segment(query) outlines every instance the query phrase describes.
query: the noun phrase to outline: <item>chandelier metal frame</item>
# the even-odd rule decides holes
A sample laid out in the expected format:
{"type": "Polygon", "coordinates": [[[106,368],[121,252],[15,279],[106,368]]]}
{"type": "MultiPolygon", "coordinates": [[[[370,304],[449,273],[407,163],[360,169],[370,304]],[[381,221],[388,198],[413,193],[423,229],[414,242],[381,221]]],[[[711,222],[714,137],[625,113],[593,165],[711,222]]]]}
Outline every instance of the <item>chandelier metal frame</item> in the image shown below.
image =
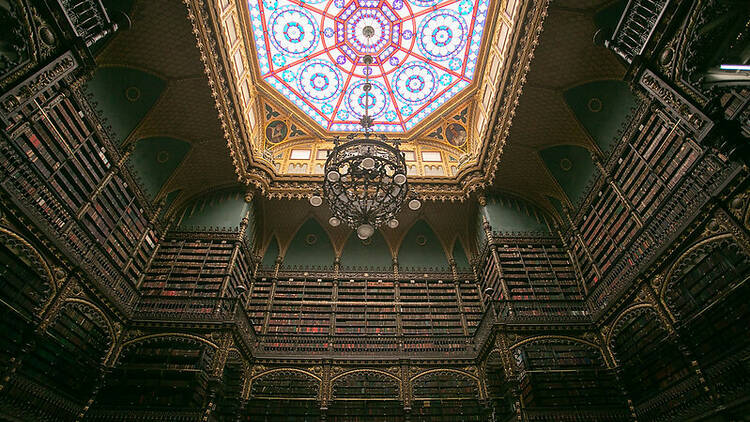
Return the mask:
{"type": "Polygon", "coordinates": [[[323,192],[333,215],[355,229],[366,223],[376,228],[395,219],[407,198],[409,187],[406,175],[406,163],[402,152],[396,147],[386,144],[384,140],[370,137],[367,133],[362,139],[352,136],[348,142],[338,145],[332,150],[325,163],[325,178],[323,186],[323,192]]]}
{"type": "MultiPolygon", "coordinates": [[[[399,224],[396,217],[407,200],[410,209],[417,210],[421,207],[421,201],[410,191],[407,176],[407,168],[404,154],[399,148],[400,140],[392,140],[393,147],[387,143],[388,139],[382,134],[374,135],[371,131],[373,122],[369,114],[370,100],[372,96],[369,92],[372,88],[368,77],[363,85],[364,113],[359,120],[364,132],[348,134],[346,143],[341,143],[341,139],[337,137],[333,139],[334,145],[326,160],[324,169],[323,198],[315,192],[310,198],[310,203],[314,206],[320,206],[325,198],[333,215],[328,222],[333,226],[339,226],[343,222],[355,230],[359,238],[364,240],[372,236],[377,228],[384,224],[391,228],[396,228],[399,224]]],[[[363,33],[369,40],[375,31],[371,26],[364,26],[363,33]]],[[[364,55],[363,60],[368,70],[373,61],[371,55],[364,55]]],[[[371,72],[365,70],[366,76],[371,72]]]]}

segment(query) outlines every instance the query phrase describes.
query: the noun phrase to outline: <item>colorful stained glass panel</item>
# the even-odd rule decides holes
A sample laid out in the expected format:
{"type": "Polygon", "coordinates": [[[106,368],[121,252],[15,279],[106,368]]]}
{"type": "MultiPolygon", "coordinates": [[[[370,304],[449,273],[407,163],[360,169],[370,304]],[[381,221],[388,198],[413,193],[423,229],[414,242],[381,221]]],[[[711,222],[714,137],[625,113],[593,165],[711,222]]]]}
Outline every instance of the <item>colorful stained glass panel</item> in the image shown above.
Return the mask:
{"type": "Polygon", "coordinates": [[[252,30],[262,78],[324,128],[331,131],[354,131],[360,128],[358,122],[368,102],[370,115],[374,120],[374,130],[384,132],[403,132],[410,129],[470,84],[474,78],[490,0],[248,0],[252,30]],[[366,94],[362,87],[368,75],[373,88],[366,94]],[[374,63],[368,67],[362,62],[365,55],[373,56],[374,63]],[[370,30],[371,37],[364,36],[370,30]]]}

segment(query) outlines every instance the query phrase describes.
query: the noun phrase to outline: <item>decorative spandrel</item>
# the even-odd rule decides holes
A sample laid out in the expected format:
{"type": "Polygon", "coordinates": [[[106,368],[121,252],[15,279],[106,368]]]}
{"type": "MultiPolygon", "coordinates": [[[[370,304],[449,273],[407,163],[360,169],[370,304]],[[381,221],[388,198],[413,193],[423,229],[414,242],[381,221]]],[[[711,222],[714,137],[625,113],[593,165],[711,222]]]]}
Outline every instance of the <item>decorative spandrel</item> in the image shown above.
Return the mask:
{"type": "Polygon", "coordinates": [[[412,128],[438,108],[470,85],[474,78],[490,0],[248,0],[253,35],[261,77],[306,114],[328,131],[352,131],[360,129],[359,120],[364,111],[365,95],[369,96],[369,114],[374,120],[373,130],[381,132],[404,132],[412,128]],[[368,75],[373,88],[367,94],[360,88],[368,75]],[[366,55],[372,56],[375,62],[368,67],[361,59],[366,55]],[[364,34],[368,26],[375,33],[368,39],[364,34]]]}

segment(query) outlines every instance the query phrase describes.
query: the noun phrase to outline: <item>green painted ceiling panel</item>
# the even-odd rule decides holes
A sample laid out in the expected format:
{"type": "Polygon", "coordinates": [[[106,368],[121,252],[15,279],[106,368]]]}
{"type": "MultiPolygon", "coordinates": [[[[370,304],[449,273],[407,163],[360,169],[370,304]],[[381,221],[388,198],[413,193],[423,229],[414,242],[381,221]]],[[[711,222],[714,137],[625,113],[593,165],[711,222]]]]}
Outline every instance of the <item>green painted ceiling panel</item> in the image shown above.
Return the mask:
{"type": "Polygon", "coordinates": [[[178,189],[173,191],[172,191],[167,194],[164,199],[164,205],[161,210],[159,217],[162,218],[166,215],[169,210],[171,206],[179,195],[182,190],[178,189]]]}
{"type": "Polygon", "coordinates": [[[632,93],[627,83],[623,81],[611,80],[603,80],[586,83],[567,90],[564,94],[565,100],[578,119],[602,151],[609,152],[611,147],[616,143],[621,127],[628,121],[633,111],[637,106],[636,98],[632,93]]]}
{"type": "Polygon", "coordinates": [[[487,198],[487,205],[480,208],[490,224],[494,232],[510,235],[532,232],[549,232],[550,230],[544,214],[541,210],[525,201],[509,197],[495,196],[487,198]]]}
{"type": "Polygon", "coordinates": [[[456,263],[456,267],[458,271],[467,271],[471,270],[471,266],[467,257],[467,255],[460,241],[457,238],[454,243],[452,255],[456,263]]]}
{"type": "Polygon", "coordinates": [[[561,145],[548,148],[539,152],[541,157],[552,175],[558,182],[572,204],[576,205],[583,199],[587,185],[599,173],[592,160],[589,150],[580,146],[566,145],[561,145]]]}
{"type": "Polygon", "coordinates": [[[625,9],[627,2],[626,0],[619,0],[607,6],[595,14],[594,21],[597,27],[607,30],[609,33],[613,33],[625,9]]]}
{"type": "Polygon", "coordinates": [[[93,77],[87,84],[87,90],[91,93],[98,104],[97,107],[107,119],[108,124],[112,126],[117,142],[122,143],[144,117],[148,111],[155,103],[167,85],[163,79],[142,71],[123,67],[101,67],[96,70],[93,77]]]}
{"type": "Polygon", "coordinates": [[[137,141],[135,148],[130,157],[130,162],[146,194],[153,200],[166,182],[182,161],[192,146],[187,142],[171,138],[148,138],[137,141]]]}
{"type": "Polygon", "coordinates": [[[418,220],[412,227],[403,239],[399,249],[398,258],[399,267],[403,269],[425,269],[429,268],[434,269],[439,268],[443,269],[450,268],[448,261],[443,248],[438,238],[428,224],[423,220],[418,220]]]}
{"type": "Polygon", "coordinates": [[[388,272],[392,267],[392,258],[390,250],[381,233],[376,231],[375,235],[366,241],[360,240],[353,231],[347,241],[342,253],[341,264],[344,267],[358,267],[383,270],[388,272]]]}
{"type": "Polygon", "coordinates": [[[273,269],[275,265],[276,259],[278,257],[280,249],[277,238],[274,236],[271,241],[267,248],[262,260],[262,264],[264,268],[269,269],[273,269]]]}
{"type": "Polygon", "coordinates": [[[250,208],[250,204],[245,202],[243,193],[239,191],[232,192],[224,192],[207,195],[193,201],[185,207],[178,223],[178,227],[197,230],[209,230],[213,229],[226,230],[234,230],[238,229],[243,218],[250,208]]]}
{"type": "Polygon", "coordinates": [[[332,266],[335,258],[333,247],[328,235],[316,219],[310,218],[303,224],[297,232],[285,254],[283,264],[285,268],[295,267],[299,268],[332,266]]]}

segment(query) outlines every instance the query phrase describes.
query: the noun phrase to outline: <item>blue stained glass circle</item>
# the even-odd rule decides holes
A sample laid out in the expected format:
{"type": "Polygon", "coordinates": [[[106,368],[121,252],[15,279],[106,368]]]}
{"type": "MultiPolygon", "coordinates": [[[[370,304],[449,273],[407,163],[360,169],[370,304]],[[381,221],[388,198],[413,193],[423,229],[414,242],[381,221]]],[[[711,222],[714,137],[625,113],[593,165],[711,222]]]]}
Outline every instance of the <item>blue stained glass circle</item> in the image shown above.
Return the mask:
{"type": "Polygon", "coordinates": [[[284,55],[283,54],[277,53],[272,58],[273,63],[277,66],[280,67],[285,65],[286,63],[286,59],[284,55]]]}
{"type": "Polygon", "coordinates": [[[286,70],[282,72],[282,79],[287,82],[291,82],[295,80],[297,78],[296,77],[295,73],[289,70],[286,70]]]}
{"type": "Polygon", "coordinates": [[[299,83],[300,89],[304,96],[308,99],[315,102],[323,102],[330,99],[338,94],[342,88],[342,83],[343,79],[339,71],[330,64],[322,61],[313,61],[305,64],[300,70],[299,75],[299,83]]]}
{"type": "Polygon", "coordinates": [[[399,97],[405,101],[411,103],[422,103],[435,93],[437,85],[437,79],[434,73],[429,67],[422,63],[418,62],[414,62],[400,68],[394,76],[394,88],[399,97]]]}
{"type": "Polygon", "coordinates": [[[459,13],[462,15],[467,15],[471,13],[474,6],[473,7],[473,2],[470,0],[462,0],[459,4],[459,13]]]}
{"type": "Polygon", "coordinates": [[[453,58],[449,61],[448,65],[451,70],[457,71],[461,68],[462,64],[461,60],[457,58],[453,58]]]}
{"type": "Polygon", "coordinates": [[[462,17],[457,13],[447,10],[438,10],[427,15],[420,23],[417,36],[417,43],[421,51],[429,58],[437,61],[446,60],[461,51],[465,40],[468,36],[468,26],[462,17]]]}
{"type": "Polygon", "coordinates": [[[271,16],[268,23],[270,41],[277,49],[284,53],[294,57],[300,57],[310,53],[317,45],[319,41],[318,28],[312,15],[308,12],[302,9],[297,9],[287,6],[277,9],[271,16]]]}
{"type": "MultiPolygon", "coordinates": [[[[367,82],[361,81],[350,87],[346,95],[346,101],[347,107],[354,116],[360,117],[364,114],[366,95],[362,86],[367,82]]],[[[385,109],[388,102],[386,91],[384,87],[379,83],[370,80],[372,87],[368,94],[369,96],[369,116],[373,118],[378,117],[385,109]]]]}

